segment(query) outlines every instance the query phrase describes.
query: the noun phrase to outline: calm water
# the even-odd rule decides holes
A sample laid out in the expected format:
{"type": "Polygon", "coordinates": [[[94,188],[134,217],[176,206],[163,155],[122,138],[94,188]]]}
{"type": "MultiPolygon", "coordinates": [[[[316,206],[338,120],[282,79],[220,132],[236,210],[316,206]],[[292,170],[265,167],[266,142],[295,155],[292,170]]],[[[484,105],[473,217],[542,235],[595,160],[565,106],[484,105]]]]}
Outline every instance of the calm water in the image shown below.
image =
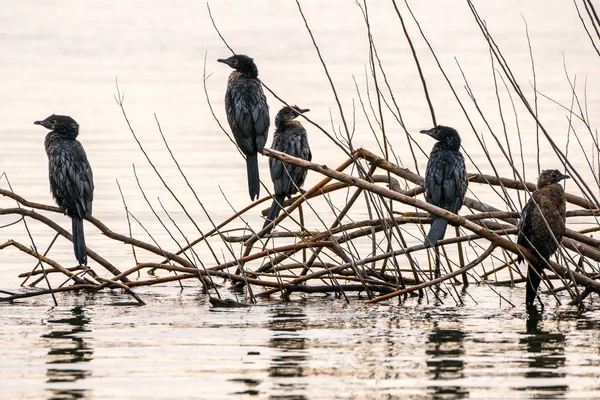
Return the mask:
{"type": "MultiPolygon", "coordinates": [[[[1,307],[3,331],[0,340],[3,398],[61,399],[74,398],[251,398],[303,399],[458,398],[598,398],[600,394],[600,313],[590,311],[580,315],[567,307],[530,315],[520,310],[497,306],[497,299],[483,288],[472,288],[468,291],[478,303],[465,297],[466,306],[423,304],[411,299],[403,308],[393,305],[371,307],[354,298],[350,304],[331,298],[296,299],[288,303],[265,303],[251,308],[210,310],[206,297],[192,287],[175,294],[172,289],[154,287],[140,293],[151,305],[141,308],[114,305],[127,299],[119,295],[68,295],[61,298],[61,306],[53,308],[37,301],[1,307]]],[[[523,296],[520,290],[503,291],[510,298],[523,296]]]]}
{"type": "MultiPolygon", "coordinates": [[[[114,305],[130,299],[120,294],[60,295],[58,308],[47,297],[0,307],[0,398],[244,398],[256,395],[260,398],[600,398],[599,312],[596,304],[580,315],[573,309],[550,302],[542,315],[527,315],[522,309],[523,288],[503,289],[502,294],[518,306],[512,309],[488,288],[470,287],[461,307],[448,297],[442,305],[411,300],[401,307],[391,303],[368,307],[354,297],[349,305],[338,299],[315,296],[282,304],[275,298],[254,308],[213,311],[197,286],[139,289],[148,307],[114,305]]],[[[93,167],[95,184],[94,215],[118,233],[128,229],[116,180],[120,183],[129,208],[162,246],[175,248],[141,196],[133,172],[134,163],[141,186],[158,210],[158,197],[188,236],[198,234],[160,183],[136,145],[114,100],[116,77],[124,94],[127,113],[146,150],[202,229],[210,229],[208,219],[187,188],[165,151],[154,120],[155,112],[180,164],[215,221],[220,222],[248,203],[244,163],[212,117],[203,88],[203,71],[206,58],[206,89],[217,116],[224,124],[223,96],[229,69],[215,61],[230,54],[213,29],[204,2],[117,1],[32,1],[12,2],[0,16],[0,117],[0,173],[6,173],[16,192],[33,201],[51,203],[43,143],[44,131],[32,123],[53,113],[71,114],[81,125],[81,139],[93,167]]],[[[531,65],[523,18],[528,22],[539,92],[569,108],[573,99],[567,76],[574,82],[583,107],[585,101],[594,130],[594,112],[600,109],[599,59],[584,31],[571,1],[475,2],[528,97],[533,98],[531,65]]],[[[294,1],[244,0],[211,2],[211,9],[223,34],[236,51],[254,56],[263,81],[285,100],[311,109],[309,117],[330,131],[341,129],[339,111],[294,1]]],[[[466,4],[462,1],[425,0],[411,6],[502,175],[511,172],[465,91],[458,61],[493,130],[502,136],[489,53],[466,4]]],[[[365,69],[369,62],[366,29],[359,8],[350,0],[302,1],[302,6],[334,80],[346,117],[355,128],[354,146],[379,151],[361,107],[354,81],[366,99],[365,69]]],[[[368,7],[377,48],[408,130],[414,133],[432,124],[409,48],[390,1],[369,1],[368,7]]],[[[456,127],[462,134],[468,169],[492,173],[473,131],[405,9],[400,5],[419,54],[439,122],[456,127]]],[[[539,117],[587,180],[592,174],[583,153],[596,165],[598,158],[581,123],[575,118],[573,128],[580,135],[581,147],[569,129],[568,111],[540,96],[539,117]]],[[[497,77],[508,138],[516,157],[525,157],[520,172],[531,181],[537,176],[535,125],[519,103],[514,117],[508,93],[497,77]],[[521,155],[516,129],[524,142],[521,155]]],[[[88,245],[123,270],[135,265],[130,248],[109,240],[87,224],[86,235],[88,245]]],[[[32,261],[13,249],[0,250],[0,289],[18,290],[18,273],[32,269],[32,261]]],[[[307,127],[315,161],[335,168],[346,156],[314,127],[307,127]]],[[[415,166],[408,152],[406,136],[390,114],[385,111],[387,136],[405,166],[424,171],[425,156],[415,166]]],[[[30,245],[22,225],[3,227],[15,218],[0,216],[0,241],[16,239],[30,245]]],[[[73,264],[70,242],[58,241],[53,258],[67,266],[73,264]]],[[[53,237],[49,230],[30,221],[37,247],[45,248],[53,237]]],[[[541,167],[562,168],[548,146],[542,142],[541,167]]],[[[491,192],[471,187],[481,199],[503,209],[505,205],[491,192]]],[[[263,182],[269,187],[267,160],[260,158],[263,182]]],[[[143,227],[133,224],[133,236],[149,241],[143,227]]],[[[321,218],[331,220],[332,212],[316,201],[321,218]]],[[[260,216],[252,213],[246,220],[254,227],[263,223],[260,216]]],[[[281,105],[268,95],[272,118],[281,105]]],[[[305,188],[321,179],[309,172],[305,188]]],[[[71,226],[64,216],[51,216],[64,226],[71,226]]],[[[430,149],[431,141],[415,138],[424,149],[430,149]]],[[[0,207],[14,207],[14,203],[0,198],[0,207]]],[[[358,210],[353,218],[366,219],[366,211],[358,210]]],[[[209,260],[207,248],[198,248],[200,256],[209,260]]]]}

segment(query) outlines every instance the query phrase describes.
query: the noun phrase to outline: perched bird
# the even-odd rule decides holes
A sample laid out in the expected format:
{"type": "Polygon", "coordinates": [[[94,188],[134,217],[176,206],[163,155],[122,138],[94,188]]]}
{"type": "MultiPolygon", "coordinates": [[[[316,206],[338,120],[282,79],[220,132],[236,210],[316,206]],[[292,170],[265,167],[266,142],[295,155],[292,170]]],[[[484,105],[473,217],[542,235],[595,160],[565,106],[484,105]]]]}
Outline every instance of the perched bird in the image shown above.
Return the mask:
{"type": "Polygon", "coordinates": [[[246,157],[249,193],[252,200],[259,197],[260,183],[257,154],[262,151],[266,143],[270,122],[268,105],[261,84],[258,78],[258,70],[252,58],[240,54],[216,61],[226,64],[235,70],[229,75],[225,99],[225,103],[227,118],[237,144],[246,157]]]}
{"type": "MultiPolygon", "coordinates": [[[[461,140],[457,131],[450,127],[439,125],[431,129],[419,131],[430,136],[438,141],[431,151],[425,174],[425,194],[427,202],[447,210],[453,213],[457,213],[462,205],[467,186],[467,177],[464,159],[460,151],[461,140]]],[[[433,221],[424,243],[427,248],[435,245],[437,241],[443,239],[448,222],[446,219],[431,215],[433,221]]]]}
{"type": "MultiPolygon", "coordinates": [[[[272,148],[276,150],[304,160],[311,161],[312,157],[305,128],[304,128],[300,122],[293,120],[301,114],[310,111],[307,109],[301,109],[296,106],[292,107],[286,106],[281,109],[278,113],[275,120],[276,129],[273,140],[272,148]]],[[[306,168],[291,164],[285,163],[275,158],[270,158],[269,162],[271,177],[274,184],[275,193],[273,202],[271,206],[263,228],[265,227],[279,215],[280,209],[283,205],[286,197],[290,197],[294,194],[298,192],[298,188],[303,185],[307,174],[306,168]]]]}
{"type": "Polygon", "coordinates": [[[57,115],[52,115],[43,120],[33,122],[51,130],[45,137],[45,148],[48,158],[50,187],[54,198],[62,211],[72,219],[72,232],[75,257],[81,266],[87,264],[86,246],[84,234],[83,219],[91,216],[94,185],[92,171],[83,147],[77,139],[79,128],[77,122],[69,116],[57,115]]]}
{"type": "MultiPolygon", "coordinates": [[[[540,275],[549,257],[556,251],[565,231],[566,211],[566,199],[563,187],[558,182],[571,177],[556,170],[543,170],[537,181],[537,189],[524,207],[519,225],[518,244],[530,250],[539,257],[539,261],[534,265],[529,264],[528,268],[526,288],[526,306],[532,307],[541,281],[540,275]]],[[[518,255],[518,261],[523,262],[523,255],[518,255]]]]}

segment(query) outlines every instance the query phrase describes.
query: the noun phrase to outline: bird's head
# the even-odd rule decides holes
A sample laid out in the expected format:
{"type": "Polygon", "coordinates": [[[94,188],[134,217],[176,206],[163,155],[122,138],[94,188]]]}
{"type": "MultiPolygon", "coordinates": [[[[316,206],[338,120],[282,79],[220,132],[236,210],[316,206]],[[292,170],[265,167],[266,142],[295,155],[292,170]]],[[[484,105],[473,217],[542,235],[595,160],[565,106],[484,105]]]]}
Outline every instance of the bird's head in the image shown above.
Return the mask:
{"type": "Polygon", "coordinates": [[[79,127],[76,121],[72,118],[68,116],[61,115],[57,115],[53,114],[43,120],[35,121],[34,124],[40,125],[55,132],[55,133],[69,137],[74,139],[78,134],[78,129],[79,127]]]}
{"type": "Polygon", "coordinates": [[[446,126],[439,125],[435,127],[428,130],[421,130],[420,133],[426,134],[439,141],[446,140],[455,137],[459,137],[458,132],[454,128],[446,126]]]}
{"type": "Polygon", "coordinates": [[[569,179],[571,176],[563,174],[558,170],[554,169],[552,170],[546,170],[542,171],[542,172],[538,178],[537,185],[538,189],[551,184],[557,183],[565,179],[569,179]]]}
{"type": "Polygon", "coordinates": [[[241,54],[237,54],[225,59],[218,59],[217,61],[225,64],[247,76],[256,78],[258,75],[258,71],[253,59],[251,57],[241,54]]]}
{"type": "Polygon", "coordinates": [[[447,147],[454,150],[459,150],[461,142],[460,137],[458,133],[454,128],[441,125],[435,127],[428,130],[421,130],[420,133],[428,135],[440,142],[444,143],[444,147],[447,147]]]}
{"type": "Polygon", "coordinates": [[[300,115],[311,110],[307,109],[302,109],[295,105],[293,106],[286,106],[281,109],[277,114],[275,119],[275,123],[276,127],[282,126],[296,118],[300,115]]]}

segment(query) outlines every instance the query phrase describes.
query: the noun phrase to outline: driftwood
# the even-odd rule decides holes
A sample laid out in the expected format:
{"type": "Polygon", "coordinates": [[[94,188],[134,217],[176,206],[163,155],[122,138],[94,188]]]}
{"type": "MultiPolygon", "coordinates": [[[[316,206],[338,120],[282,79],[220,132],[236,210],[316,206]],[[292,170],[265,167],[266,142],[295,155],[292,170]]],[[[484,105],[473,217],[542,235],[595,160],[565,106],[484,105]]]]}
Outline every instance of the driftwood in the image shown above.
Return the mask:
{"type": "MultiPolygon", "coordinates": [[[[189,279],[199,280],[205,289],[219,291],[209,278],[222,278],[246,285],[264,288],[263,295],[280,292],[287,296],[293,293],[364,292],[372,303],[441,285],[467,273],[476,281],[501,272],[500,267],[488,272],[472,273],[501,248],[504,255],[521,254],[530,261],[536,261],[535,255],[515,243],[516,223],[519,212],[501,211],[471,199],[465,200],[464,216],[453,214],[416,198],[421,191],[419,185],[407,190],[400,190],[401,185],[421,184],[423,178],[406,168],[400,168],[364,149],[356,150],[349,160],[336,169],[295,158],[266,148],[263,153],[289,163],[300,165],[323,175],[323,180],[294,199],[275,222],[279,227],[299,207],[318,201],[325,194],[347,191],[374,196],[373,204],[391,201],[397,204],[394,208],[395,216],[347,223],[336,223],[326,230],[304,225],[296,231],[275,231],[268,235],[262,230],[247,236],[233,236],[223,233],[231,228],[243,213],[258,212],[266,196],[199,239],[221,236],[225,244],[242,246],[246,249],[242,257],[201,268],[184,255],[202,242],[197,240],[192,246],[174,252],[113,231],[93,216],[87,220],[109,239],[118,241],[165,258],[162,262],[138,262],[123,272],[90,249],[87,255],[113,275],[110,279],[100,278],[92,266],[88,269],[66,269],[51,259],[16,241],[12,240],[0,245],[0,250],[12,246],[50,267],[43,270],[35,269],[20,276],[26,277],[44,274],[62,274],[74,284],[57,288],[8,294],[1,298],[5,301],[68,290],[124,289],[140,303],[144,302],[132,291],[135,287],[189,279]],[[349,251],[348,244],[361,240],[373,241],[381,231],[383,236],[430,224],[428,213],[444,217],[454,225],[466,229],[461,236],[443,240],[439,246],[446,248],[462,243],[487,242],[486,249],[469,262],[443,274],[433,275],[431,268],[420,268],[415,275],[409,263],[397,258],[427,252],[420,239],[408,246],[397,246],[359,259],[349,251]],[[370,167],[368,176],[360,177],[344,173],[345,169],[363,159],[370,167]],[[134,279],[134,275],[143,269],[161,271],[161,277],[149,279],[134,279]],[[371,177],[379,169],[392,173],[387,180],[396,191],[381,185],[383,175],[379,175],[375,183],[371,177]],[[321,255],[304,262],[298,262],[297,255],[303,251],[321,255]],[[262,266],[253,270],[246,265],[260,260],[262,266]],[[273,240],[290,242],[273,246],[273,240]]],[[[563,257],[564,264],[547,260],[554,279],[561,279],[570,287],[571,282],[584,287],[586,293],[600,293],[600,282],[585,271],[584,265],[600,261],[599,241],[577,231],[568,230],[563,240],[564,252],[572,252],[571,258],[579,257],[578,267],[569,266],[569,257],[563,257]]],[[[57,207],[31,202],[8,190],[0,189],[1,195],[18,203],[18,207],[0,208],[0,215],[17,215],[39,221],[70,241],[69,233],[43,214],[61,212],[57,207]]],[[[470,174],[471,190],[477,192],[476,185],[500,185],[515,190],[532,190],[531,184],[481,175],[470,174]]],[[[585,199],[569,194],[569,202],[582,208],[569,211],[568,218],[594,218],[600,211],[585,199]]],[[[515,265],[512,258],[507,259],[502,268],[511,268],[521,277],[525,275],[525,270],[515,265]]],[[[575,297],[577,291],[569,290],[575,297]]]]}
{"type": "MultiPolygon", "coordinates": [[[[124,290],[139,304],[145,303],[135,292],[135,287],[189,281],[209,292],[215,305],[234,306],[242,303],[223,300],[218,279],[229,281],[253,303],[256,296],[278,294],[285,298],[296,293],[330,293],[347,298],[347,292],[362,293],[370,304],[393,298],[403,301],[407,296],[434,296],[439,302],[450,296],[458,303],[461,297],[454,295],[456,284],[484,283],[493,291],[495,285],[522,284],[527,266],[515,264],[517,254],[534,263],[537,256],[515,242],[522,205],[536,185],[521,178],[526,162],[515,155],[514,142],[523,145],[518,123],[510,138],[503,109],[513,109],[515,119],[519,121],[514,100],[527,110],[526,118],[535,123],[538,155],[543,141],[573,177],[577,192],[568,192],[567,229],[557,256],[547,262],[549,290],[560,303],[564,291],[572,303],[580,306],[590,293],[600,293],[600,242],[591,235],[600,230],[599,215],[597,157],[598,145],[595,130],[590,124],[586,103],[569,79],[574,106],[557,105],[565,111],[585,162],[580,172],[553,139],[537,111],[537,89],[534,78],[535,104],[531,104],[473,4],[467,1],[476,23],[489,46],[496,97],[503,134],[495,133],[463,74],[464,82],[452,83],[407,2],[404,9],[392,1],[420,78],[431,120],[424,125],[437,125],[435,109],[417,53],[406,25],[413,22],[473,132],[460,132],[477,140],[487,161],[486,167],[477,166],[470,157],[469,191],[459,216],[421,201],[423,179],[417,165],[426,155],[404,124],[402,114],[372,38],[366,4],[357,4],[363,14],[369,45],[369,62],[365,94],[355,79],[360,109],[364,115],[379,147],[378,152],[354,148],[352,128],[310,25],[297,0],[298,9],[336,101],[338,130],[333,134],[302,114],[302,122],[310,130],[324,134],[348,158],[336,168],[320,164],[324,158],[315,153],[315,162],[307,162],[267,148],[262,155],[307,168],[322,179],[296,197],[287,200],[279,217],[264,229],[247,224],[246,215],[264,215],[271,196],[265,196],[220,222],[215,222],[181,168],[155,115],[157,128],[165,146],[165,156],[171,157],[186,184],[181,190],[189,190],[211,224],[201,228],[147,153],[128,120],[119,86],[115,97],[129,130],[166,192],[173,198],[198,236],[189,240],[164,206],[151,203],[138,180],[138,185],[143,198],[177,246],[164,246],[131,237],[131,220],[135,220],[122,195],[126,218],[130,226],[128,234],[116,232],[93,216],[86,220],[107,239],[132,246],[132,261],[117,266],[88,247],[89,267],[66,268],[53,260],[55,240],[72,240],[70,232],[49,218],[49,214],[62,212],[56,207],[30,201],[7,189],[0,189],[0,229],[15,223],[23,223],[29,236],[0,243],[0,252],[13,247],[32,260],[33,268],[18,275],[33,288],[13,293],[0,289],[0,302],[42,295],[53,294],[68,291],[124,290]],[[430,223],[429,214],[446,218],[454,227],[432,252],[423,246],[423,237],[430,223]],[[44,225],[56,237],[44,252],[36,247],[26,222],[44,225]],[[409,169],[394,151],[388,136],[391,131],[407,143],[414,166],[409,169]],[[511,97],[511,106],[503,106],[496,79],[499,75],[511,97]],[[470,115],[455,87],[463,87],[477,114],[470,115]],[[494,140],[487,144],[472,120],[484,121],[486,135],[494,140]],[[512,178],[500,176],[496,164],[506,163],[512,178]],[[482,189],[495,192],[487,205],[479,199],[482,189]],[[169,231],[161,216],[175,225],[176,233],[169,231]],[[593,177],[595,188],[583,179],[584,173],[593,177]],[[594,144],[591,152],[581,144],[584,139],[594,144]],[[574,229],[583,222],[587,229],[574,229]]],[[[212,108],[207,82],[210,76],[205,69],[203,77],[207,103],[221,131],[234,142],[212,108]]],[[[263,83],[265,89],[284,104],[289,104],[263,83]]],[[[230,50],[235,52],[225,41],[213,19],[214,28],[230,50]]]]}

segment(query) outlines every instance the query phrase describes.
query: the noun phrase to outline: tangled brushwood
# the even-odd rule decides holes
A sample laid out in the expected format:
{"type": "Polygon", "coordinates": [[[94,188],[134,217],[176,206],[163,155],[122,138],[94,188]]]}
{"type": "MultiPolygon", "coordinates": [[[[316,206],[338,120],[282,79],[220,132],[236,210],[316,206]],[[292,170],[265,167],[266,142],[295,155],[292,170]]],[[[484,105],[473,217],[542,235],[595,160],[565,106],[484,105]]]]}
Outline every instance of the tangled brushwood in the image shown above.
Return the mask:
{"type": "MultiPolygon", "coordinates": [[[[293,292],[328,293],[364,292],[370,304],[394,297],[404,298],[409,294],[427,295],[427,288],[436,287],[436,294],[451,289],[457,277],[464,286],[472,282],[484,282],[490,286],[523,283],[525,274],[516,264],[517,255],[522,254],[527,260],[536,260],[536,256],[515,242],[519,212],[506,212],[467,196],[463,202],[470,212],[468,216],[459,216],[415,198],[423,192],[423,178],[406,168],[402,168],[364,149],[356,150],[347,161],[335,169],[296,158],[265,148],[264,154],[292,164],[303,166],[324,176],[319,183],[286,203],[285,211],[273,223],[281,223],[297,209],[309,207],[314,200],[337,191],[348,191],[348,201],[340,206],[335,219],[329,223],[328,229],[321,229],[294,222],[295,229],[266,234],[268,228],[242,236],[232,236],[223,232],[237,231],[245,213],[258,212],[271,197],[262,198],[177,251],[171,251],[111,230],[94,216],[87,220],[109,238],[166,258],[158,262],[139,261],[124,272],[90,249],[87,256],[97,263],[97,267],[67,269],[52,260],[49,254],[42,254],[13,239],[0,245],[0,250],[13,246],[48,266],[43,269],[37,265],[33,270],[19,275],[28,279],[38,276],[33,285],[42,282],[42,274],[63,274],[72,284],[50,289],[5,294],[4,301],[54,292],[122,288],[143,303],[135,293],[134,287],[187,279],[199,280],[205,289],[220,295],[213,278],[225,278],[235,283],[247,285],[249,296],[280,293],[286,296],[293,292]],[[423,244],[423,227],[432,221],[424,212],[396,212],[396,210],[417,209],[448,219],[453,225],[462,227],[465,234],[442,240],[428,265],[421,264],[416,256],[428,251],[423,244]],[[210,266],[198,267],[189,253],[212,237],[220,237],[234,255],[236,246],[243,248],[243,256],[210,266]],[[372,210],[374,218],[350,223],[340,223],[351,209],[355,214],[359,199],[366,199],[362,203],[372,210]],[[372,250],[367,255],[359,255],[350,250],[360,246],[348,246],[362,239],[370,241],[372,250]],[[168,273],[161,277],[142,280],[133,278],[143,269],[161,270],[168,273]],[[489,280],[506,268],[510,270],[510,280],[489,280]],[[442,255],[452,248],[456,249],[458,262],[442,255]],[[422,232],[419,244],[408,246],[415,241],[410,232],[422,232]],[[496,268],[488,269],[491,259],[502,260],[496,268]],[[103,278],[97,268],[103,268],[111,274],[110,278],[103,278]],[[352,165],[360,172],[358,176],[347,173],[352,165]],[[277,240],[278,245],[272,246],[269,240],[277,240]]],[[[592,292],[600,293],[600,283],[595,267],[600,260],[600,241],[579,232],[566,229],[560,263],[548,259],[547,278],[554,282],[551,292],[566,290],[577,304],[592,292]]],[[[71,234],[44,214],[62,212],[56,207],[33,203],[8,190],[0,189],[0,194],[17,202],[17,207],[0,209],[0,215],[19,215],[42,222],[68,240],[72,239],[71,234]]],[[[536,185],[493,176],[470,174],[469,180],[473,193],[477,193],[476,185],[501,187],[504,192],[534,190],[536,185]]],[[[568,202],[578,208],[567,212],[567,217],[585,217],[594,221],[600,210],[592,203],[578,196],[567,194],[568,202]]]]}
{"type": "MultiPolygon", "coordinates": [[[[496,130],[490,125],[464,75],[463,85],[477,115],[469,115],[441,65],[437,64],[470,125],[470,137],[478,140],[487,165],[477,165],[465,150],[468,189],[460,207],[438,207],[423,200],[425,182],[416,165],[427,155],[406,127],[373,40],[365,2],[358,5],[363,13],[369,41],[369,72],[366,97],[357,89],[361,107],[379,147],[376,152],[353,146],[354,132],[348,125],[341,103],[299,1],[298,8],[332,89],[341,119],[339,132],[332,133],[310,120],[292,101],[282,101],[254,72],[251,79],[264,100],[263,87],[292,111],[288,120],[299,119],[303,125],[295,125],[297,137],[304,139],[301,130],[321,132],[348,158],[338,166],[324,166],[325,154],[312,154],[305,144],[297,157],[266,147],[239,148],[253,162],[247,166],[250,198],[259,197],[259,182],[267,192],[273,187],[260,180],[254,161],[259,152],[290,177],[280,181],[298,186],[304,181],[303,168],[321,180],[302,191],[280,189],[275,198],[265,195],[220,223],[214,219],[182,169],[156,118],[158,130],[165,146],[164,156],[171,158],[186,185],[174,190],[142,145],[128,119],[118,85],[116,99],[131,134],[162,185],[180,207],[176,210],[163,209],[159,214],[139,187],[147,204],[176,245],[160,246],[156,240],[138,239],[130,232],[117,232],[93,216],[85,216],[86,233],[98,229],[106,239],[131,246],[133,257],[117,266],[87,246],[88,265],[68,268],[56,262],[55,240],[73,240],[71,233],[53,220],[53,214],[63,214],[58,207],[33,202],[6,188],[0,188],[0,232],[9,225],[23,224],[26,235],[0,244],[0,252],[15,248],[31,259],[32,268],[19,274],[31,289],[15,292],[0,290],[0,302],[51,294],[69,291],[122,290],[144,305],[135,288],[185,280],[210,292],[213,304],[235,306],[222,291],[224,280],[243,288],[249,302],[254,302],[257,296],[278,295],[287,298],[295,293],[333,293],[347,298],[346,293],[360,293],[369,304],[391,299],[401,302],[411,295],[442,301],[450,297],[458,303],[457,285],[484,284],[508,304],[513,304],[496,290],[496,286],[521,284],[525,295],[527,264],[516,264],[519,257],[541,268],[541,290],[551,294],[559,304],[566,300],[581,307],[591,293],[600,293],[600,241],[592,236],[600,229],[598,191],[598,141],[590,124],[585,98],[581,98],[570,80],[573,102],[580,110],[558,105],[569,112],[569,122],[584,128],[571,130],[587,163],[574,164],[553,139],[537,111],[537,87],[534,103],[527,99],[499,48],[471,1],[467,1],[476,23],[489,46],[495,83],[500,76],[513,101],[521,102],[525,117],[518,115],[512,102],[515,122],[524,117],[535,124],[538,147],[541,141],[552,150],[560,165],[538,166],[538,171],[555,168],[569,174],[574,185],[566,191],[566,227],[557,251],[546,260],[516,242],[522,210],[537,185],[522,178],[526,163],[511,148],[497,84],[495,94],[503,127],[496,130]],[[397,156],[387,135],[394,122],[395,132],[402,131],[415,167],[397,156]],[[34,220],[56,234],[47,248],[39,248],[26,222],[34,220]],[[200,226],[177,191],[188,190],[208,221],[208,226],[200,226]],[[170,213],[181,212],[198,233],[192,241],[170,213]],[[432,243],[424,241],[432,221],[449,221],[445,233],[438,229],[432,243]],[[485,124],[487,144],[471,121],[476,118],[485,124]],[[262,214],[266,221],[248,224],[246,216],[262,214]],[[510,172],[502,177],[496,165],[509,165],[510,172]],[[300,167],[294,178],[283,165],[300,167]],[[283,207],[269,212],[272,202],[283,207]],[[581,141],[593,142],[591,152],[581,141]],[[594,188],[583,177],[593,176],[594,188]],[[585,224],[589,227],[583,230],[571,229],[585,224]]],[[[423,127],[437,126],[435,112],[411,37],[404,29],[422,84],[431,118],[423,127]]],[[[456,192],[462,194],[466,190],[464,161],[460,155],[460,176],[455,183],[456,192]]],[[[205,70],[204,87],[210,111],[225,134],[234,141],[217,118],[209,99],[205,70]]],[[[405,14],[411,16],[424,42],[430,45],[408,5],[405,14]]],[[[229,120],[237,118],[236,101],[229,101],[229,120]]],[[[407,24],[394,0],[394,9],[403,28],[407,24]]],[[[135,218],[123,199],[127,221],[135,218]]],[[[519,127],[511,140],[522,145],[519,127]]],[[[246,132],[233,132],[236,140],[245,140],[246,132]]],[[[597,24],[592,12],[588,23],[597,24]]],[[[434,59],[438,59],[432,47],[428,46],[434,59]]],[[[221,61],[233,65],[233,58],[221,61]]]]}

